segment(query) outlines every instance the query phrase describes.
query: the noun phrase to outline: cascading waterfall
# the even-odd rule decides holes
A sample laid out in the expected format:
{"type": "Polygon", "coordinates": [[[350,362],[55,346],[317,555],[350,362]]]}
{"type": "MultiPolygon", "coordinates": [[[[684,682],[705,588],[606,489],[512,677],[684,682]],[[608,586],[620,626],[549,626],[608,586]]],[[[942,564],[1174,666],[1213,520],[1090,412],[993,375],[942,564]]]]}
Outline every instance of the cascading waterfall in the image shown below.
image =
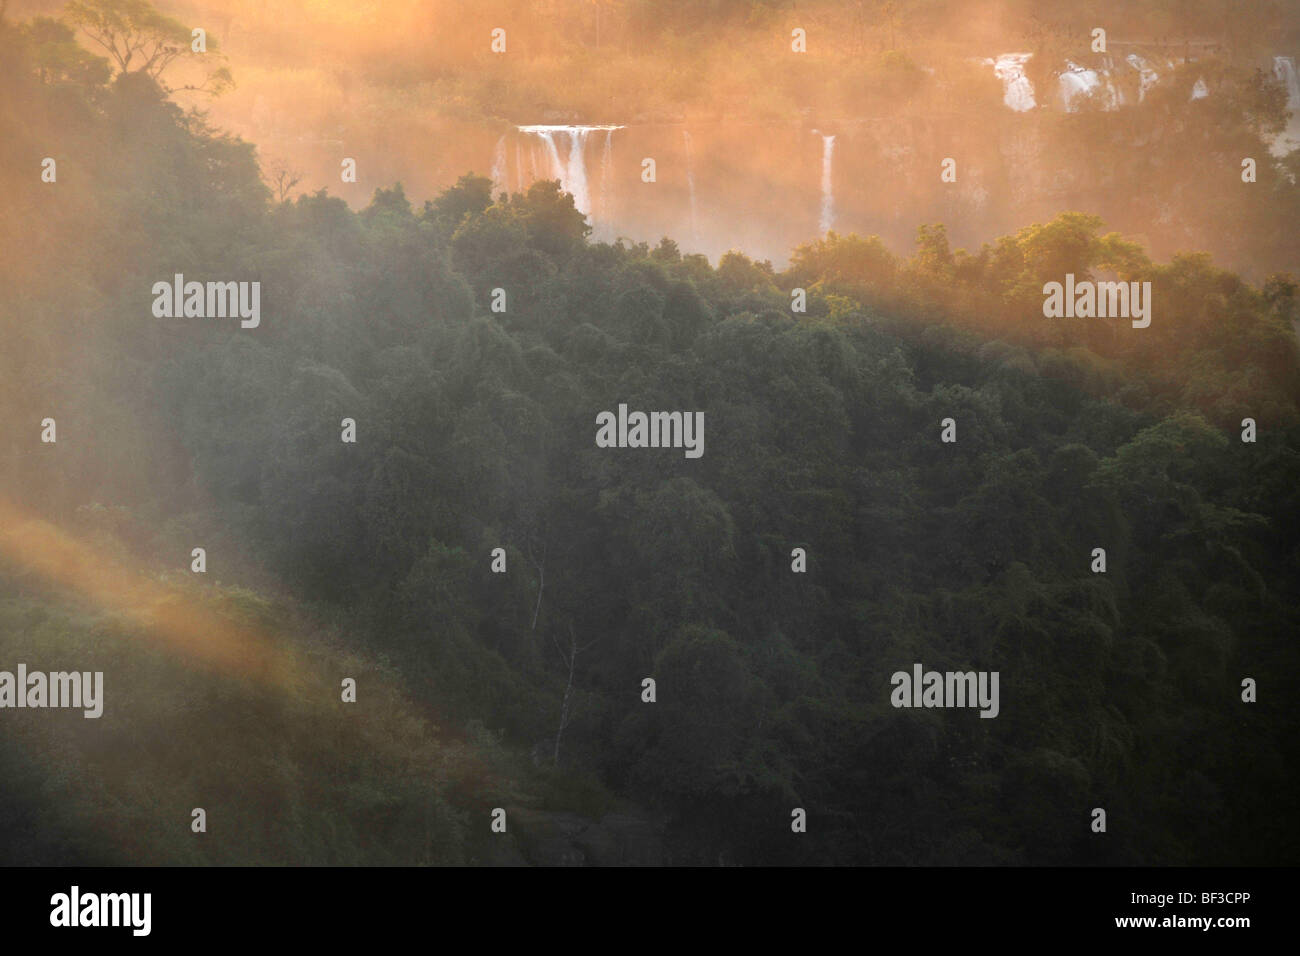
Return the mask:
{"type": "Polygon", "coordinates": [[[821,182],[821,206],[819,222],[819,234],[825,236],[834,224],[833,163],[833,155],[836,136],[821,134],[823,143],[821,182]]]}
{"type": "MultiPolygon", "coordinates": [[[[494,191],[512,186],[521,192],[531,183],[543,178],[558,180],[562,189],[573,196],[575,207],[589,218],[599,237],[609,238],[617,228],[642,227],[655,216],[629,194],[624,203],[624,187],[613,169],[613,133],[626,127],[611,125],[523,125],[495,142],[491,168],[494,191]],[[588,164],[587,148],[600,149],[598,182],[588,164]],[[592,140],[596,131],[604,132],[603,143],[592,140]],[[615,222],[615,212],[630,223],[615,222]]],[[[1002,82],[1004,106],[1016,112],[1031,112],[1043,106],[1072,112],[1084,107],[1087,96],[1097,100],[1094,105],[1108,111],[1131,108],[1144,101],[1152,89],[1177,77],[1181,95],[1196,100],[1214,95],[1204,76],[1188,75],[1181,65],[1194,60],[1165,55],[1160,44],[1132,43],[1110,56],[1088,56],[1080,52],[1076,61],[1062,60],[1047,82],[1048,94],[1036,89],[1026,74],[1030,53],[1007,53],[980,61],[1002,82]],[[1197,81],[1189,87],[1182,79],[1197,81]]],[[[1273,139],[1269,147],[1277,156],[1300,148],[1300,78],[1294,56],[1272,56],[1272,70],[1286,91],[1291,118],[1285,131],[1273,139]]],[[[698,247],[701,242],[696,159],[692,131],[681,128],[686,187],[687,210],[670,210],[683,234],[688,224],[690,240],[698,247]],[[681,211],[689,213],[689,223],[681,222],[681,211]]],[[[836,135],[813,130],[823,141],[817,228],[823,236],[836,226],[837,208],[834,184],[836,135]]],[[[672,232],[671,219],[664,219],[664,228],[672,232]]],[[[856,220],[857,212],[844,211],[856,220]]]]}
{"type": "Polygon", "coordinates": [[[1081,66],[1068,60],[1065,68],[1059,75],[1059,87],[1063,108],[1070,113],[1078,110],[1078,101],[1091,95],[1094,90],[1102,90],[1103,110],[1115,110],[1118,105],[1118,98],[1108,70],[1101,72],[1081,66]]]}
{"type": "Polygon", "coordinates": [[[1122,87],[1117,87],[1115,80],[1115,65],[1113,57],[1106,56],[1104,62],[1104,68],[1101,72],[1106,88],[1109,105],[1108,109],[1115,110],[1122,106],[1127,104],[1127,97],[1122,87]]]}
{"type": "Polygon", "coordinates": [[[1093,71],[1084,69],[1071,62],[1067,62],[1067,67],[1058,77],[1060,96],[1065,110],[1073,112],[1077,108],[1076,100],[1087,96],[1091,89],[1097,86],[1097,74],[1093,71]]]}
{"type": "Polygon", "coordinates": [[[698,244],[699,240],[696,189],[694,169],[694,157],[693,142],[688,130],[683,129],[684,150],[686,161],[686,170],[689,198],[690,226],[692,240],[698,244]]]}
{"type": "Polygon", "coordinates": [[[611,208],[609,188],[612,171],[612,156],[613,128],[607,130],[601,161],[600,212],[602,221],[608,223],[611,219],[611,208]]]}
{"type": "Polygon", "coordinates": [[[559,180],[562,188],[566,186],[567,171],[560,157],[557,144],[554,137],[555,129],[543,127],[532,129],[521,127],[521,130],[534,133],[539,136],[544,152],[545,159],[549,164],[550,169],[547,178],[559,180]]]}
{"type": "Polygon", "coordinates": [[[1148,60],[1137,54],[1129,54],[1126,58],[1126,62],[1132,67],[1139,72],[1140,77],[1139,94],[1139,102],[1143,101],[1147,92],[1155,85],[1159,78],[1159,74],[1154,69],[1148,60]]]}
{"type": "Polygon", "coordinates": [[[1013,53],[1001,55],[994,60],[985,60],[986,63],[993,66],[995,75],[1004,83],[1004,103],[1013,110],[1020,112],[1032,110],[1036,105],[1034,89],[1032,83],[1026,76],[1024,70],[1025,64],[1031,57],[1032,53],[1013,53]]]}
{"type": "MultiPolygon", "coordinates": [[[[1065,112],[1077,112],[1086,97],[1099,90],[1102,109],[1110,112],[1132,103],[1125,91],[1125,81],[1118,82],[1116,61],[1108,56],[1098,60],[1094,66],[1086,66],[1067,60],[1057,74],[1057,102],[1065,112]]],[[[983,60],[984,65],[993,67],[994,73],[1003,82],[1005,106],[1019,112],[1029,111],[1036,106],[1034,89],[1024,72],[1025,64],[1033,54],[1011,53],[983,60]]],[[[1158,54],[1143,55],[1131,53],[1125,56],[1119,70],[1125,65],[1138,73],[1138,102],[1144,101],[1146,95],[1161,77],[1155,66],[1162,63],[1161,71],[1167,70],[1172,73],[1176,65],[1174,61],[1158,54]]],[[[1294,61],[1288,57],[1274,57],[1275,71],[1284,83],[1296,84],[1294,61]]],[[[1192,88],[1190,98],[1194,100],[1207,97],[1210,92],[1204,78],[1199,78],[1192,88]]],[[[1300,98],[1300,88],[1295,94],[1300,98]]]]}
{"type": "Polygon", "coordinates": [[[572,195],[577,209],[587,215],[592,213],[585,156],[586,145],[591,131],[612,131],[623,128],[619,126],[580,126],[527,125],[517,127],[521,133],[537,136],[541,141],[551,168],[548,178],[558,179],[562,189],[572,195]],[[556,139],[556,134],[564,133],[568,141],[567,161],[562,161],[556,139]]]}
{"type": "Polygon", "coordinates": [[[1275,56],[1273,60],[1275,75],[1287,91],[1288,99],[1287,104],[1289,109],[1294,112],[1300,109],[1300,80],[1297,76],[1296,66],[1294,58],[1289,56],[1275,56]]]}
{"type": "Polygon", "coordinates": [[[569,151],[566,178],[561,180],[563,189],[573,195],[575,207],[585,214],[590,214],[591,210],[585,161],[585,147],[590,130],[578,128],[569,129],[569,151]]]}
{"type": "Polygon", "coordinates": [[[1297,76],[1296,66],[1294,56],[1274,56],[1273,61],[1275,75],[1287,92],[1287,107],[1291,114],[1285,130],[1276,137],[1270,149],[1276,155],[1284,155],[1300,146],[1300,80],[1297,76]]]}

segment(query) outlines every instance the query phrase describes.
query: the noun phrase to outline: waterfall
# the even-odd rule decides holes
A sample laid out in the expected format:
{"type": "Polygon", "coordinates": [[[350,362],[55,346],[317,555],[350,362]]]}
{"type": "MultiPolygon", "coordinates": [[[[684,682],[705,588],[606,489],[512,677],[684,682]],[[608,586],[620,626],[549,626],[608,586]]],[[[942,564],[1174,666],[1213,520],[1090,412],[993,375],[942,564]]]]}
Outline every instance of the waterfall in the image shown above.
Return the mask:
{"type": "Polygon", "coordinates": [[[502,135],[495,146],[491,172],[494,194],[509,190],[506,180],[507,170],[506,145],[506,136],[502,135]]]}
{"type": "Polygon", "coordinates": [[[515,190],[522,193],[524,189],[523,181],[524,171],[522,144],[517,141],[516,146],[515,175],[515,190]]]}
{"type": "Polygon", "coordinates": [[[821,189],[822,196],[819,223],[819,234],[825,236],[834,224],[834,203],[832,171],[835,136],[822,134],[823,149],[822,156],[821,189]]]}
{"type": "Polygon", "coordinates": [[[566,179],[562,180],[562,188],[573,195],[575,207],[584,214],[589,214],[591,210],[585,162],[585,147],[590,130],[583,128],[574,127],[568,131],[569,141],[569,153],[566,179]]]}
{"type": "MultiPolygon", "coordinates": [[[[1101,59],[1096,67],[1083,66],[1068,60],[1057,74],[1057,101],[1066,112],[1076,112],[1081,105],[1081,98],[1100,94],[1102,110],[1113,111],[1130,104],[1130,98],[1125,92],[1125,84],[1117,81],[1115,59],[1108,56],[1101,59]]],[[[1033,109],[1037,106],[1034,87],[1023,71],[1032,53],[1011,53],[981,60],[984,65],[993,67],[995,75],[1003,82],[1005,106],[1022,113],[1033,109]]],[[[1171,71],[1176,67],[1172,60],[1153,54],[1154,59],[1131,52],[1124,59],[1128,66],[1139,73],[1139,102],[1143,101],[1146,95],[1160,78],[1155,66],[1171,71]]],[[[1203,84],[1197,88],[1194,98],[1205,96],[1208,92],[1203,84]]],[[[1280,76],[1282,67],[1276,66],[1280,76]]]]}
{"type": "Polygon", "coordinates": [[[612,170],[612,140],[614,129],[607,129],[601,162],[600,203],[600,213],[602,222],[608,223],[612,220],[609,189],[612,170]]]}
{"type": "Polygon", "coordinates": [[[1283,156],[1300,146],[1300,80],[1297,76],[1295,60],[1292,56],[1275,56],[1273,59],[1275,75],[1287,92],[1287,107],[1291,113],[1287,125],[1282,133],[1275,137],[1270,149],[1274,155],[1283,156]]]}
{"type": "Polygon", "coordinates": [[[551,171],[548,178],[558,179],[562,190],[571,194],[576,208],[587,216],[591,213],[591,206],[585,157],[586,144],[590,133],[597,130],[611,132],[624,127],[618,126],[574,126],[528,125],[518,127],[519,132],[539,137],[550,161],[551,171]],[[561,159],[555,136],[560,133],[566,134],[568,141],[567,163],[561,159]]]}
{"type": "Polygon", "coordinates": [[[562,188],[565,188],[566,172],[565,167],[560,158],[557,145],[554,138],[554,133],[552,129],[543,128],[535,131],[540,138],[544,149],[546,158],[550,164],[550,171],[547,178],[559,180],[562,188]]]}
{"type": "Polygon", "coordinates": [[[994,73],[1004,84],[1004,103],[1013,110],[1020,112],[1032,110],[1036,105],[1034,90],[1031,81],[1025,76],[1024,65],[1033,54],[1027,53],[1001,54],[995,61],[985,61],[994,65],[994,73]]]}
{"type": "Polygon", "coordinates": [[[683,129],[684,148],[686,161],[686,171],[689,197],[690,229],[693,242],[698,245],[699,241],[696,189],[694,170],[694,159],[693,142],[688,130],[683,129]]]}
{"type": "Polygon", "coordinates": [[[1274,56],[1274,73],[1287,91],[1287,106],[1293,112],[1300,111],[1300,80],[1297,76],[1296,66],[1294,58],[1289,56],[1274,56]]]}
{"type": "Polygon", "coordinates": [[[1130,66],[1139,71],[1140,78],[1139,95],[1139,102],[1143,101],[1148,90],[1152,88],[1158,80],[1159,75],[1152,67],[1148,60],[1136,54],[1129,54],[1126,59],[1130,66]]]}
{"type": "Polygon", "coordinates": [[[1098,85],[1097,74],[1093,71],[1082,68],[1067,60],[1066,69],[1059,74],[1059,85],[1062,104],[1066,111],[1074,112],[1077,108],[1075,101],[1081,97],[1086,97],[1089,92],[1098,85]]]}
{"type": "Polygon", "coordinates": [[[1103,110],[1114,110],[1117,106],[1117,96],[1107,70],[1104,83],[1098,71],[1080,66],[1073,62],[1067,61],[1065,70],[1059,74],[1059,87],[1063,108],[1069,112],[1077,111],[1077,100],[1089,96],[1094,90],[1104,89],[1103,110]]]}

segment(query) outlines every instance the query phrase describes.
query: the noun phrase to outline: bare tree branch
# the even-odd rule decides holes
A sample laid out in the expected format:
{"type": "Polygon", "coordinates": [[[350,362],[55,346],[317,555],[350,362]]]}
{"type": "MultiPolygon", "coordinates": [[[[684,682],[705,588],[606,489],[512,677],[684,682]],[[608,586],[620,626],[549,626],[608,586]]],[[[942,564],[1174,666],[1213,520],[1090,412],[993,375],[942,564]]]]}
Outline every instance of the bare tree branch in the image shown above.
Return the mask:
{"type": "MultiPolygon", "coordinates": [[[[121,73],[140,72],[150,76],[168,93],[185,90],[217,95],[231,85],[229,71],[223,64],[213,68],[203,83],[170,87],[162,82],[162,75],[177,59],[192,55],[190,44],[192,32],[184,23],[160,12],[147,0],[70,0],[65,9],[65,19],[81,30],[93,43],[106,50],[121,73]]],[[[208,53],[219,65],[224,58],[214,48],[208,53]]]]}
{"type": "Polygon", "coordinates": [[[539,562],[533,557],[531,546],[525,545],[525,552],[530,560],[538,570],[539,578],[539,586],[530,632],[535,632],[539,612],[545,583],[544,578],[546,546],[544,543],[541,562],[539,562]]]}
{"type": "Polygon", "coordinates": [[[572,622],[569,622],[570,641],[567,655],[552,634],[552,641],[567,667],[567,680],[562,702],[559,724],[557,729],[553,753],[553,763],[558,766],[563,734],[572,716],[571,702],[574,689],[574,680],[578,656],[599,642],[598,637],[583,645],[578,645],[572,622]]]}

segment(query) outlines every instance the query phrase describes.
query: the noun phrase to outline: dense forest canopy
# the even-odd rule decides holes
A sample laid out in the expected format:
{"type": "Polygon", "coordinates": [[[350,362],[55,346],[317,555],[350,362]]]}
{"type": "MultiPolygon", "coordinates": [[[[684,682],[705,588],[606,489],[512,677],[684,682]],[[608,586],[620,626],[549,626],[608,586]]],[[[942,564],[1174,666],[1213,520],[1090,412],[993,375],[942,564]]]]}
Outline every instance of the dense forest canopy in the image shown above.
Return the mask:
{"type": "MultiPolygon", "coordinates": [[[[254,147],[179,104],[149,71],[114,69],[60,21],[0,19],[0,585],[0,662],[105,671],[108,700],[103,720],[6,711],[0,747],[2,862],[566,862],[570,820],[605,821],[582,837],[585,859],[616,862],[958,864],[1257,864],[1295,861],[1297,602],[1300,586],[1300,377],[1297,281],[1283,270],[1252,283],[1192,249],[1160,262],[1091,213],[1067,212],[970,250],[952,249],[944,225],[926,224],[906,257],[873,236],[832,233],[794,249],[787,269],[731,251],[714,264],[674,242],[593,242],[590,223],[553,181],[506,193],[471,172],[427,201],[390,182],[358,210],[326,191],[274,196],[254,147]],[[1001,673],[1001,714],[891,708],[890,675],[918,663],[937,669],[1001,673]],[[618,407],[704,411],[706,454],[597,448],[595,418],[618,407]],[[1154,320],[1044,319],[1042,285],[1065,275],[1151,283],[1154,320]],[[151,288],[175,276],[261,282],[261,321],[154,317],[151,288]],[[194,841],[187,824],[197,805],[237,840],[194,841]],[[487,814],[502,805],[519,821],[512,842],[492,839],[487,814]],[[343,677],[358,680],[358,703],[339,706],[343,677]],[[1104,838],[1087,828],[1092,807],[1110,814],[1104,838]],[[790,808],[808,810],[808,833],[791,834],[790,808]],[[207,575],[190,573],[193,547],[207,551],[207,575]],[[40,180],[46,156],[58,157],[57,184],[40,180]],[[1259,680],[1258,703],[1241,702],[1245,677],[1259,680]],[[39,441],[45,418],[57,420],[57,443],[39,441]],[[807,551],[807,573],[791,573],[793,549],[807,551]],[[357,442],[339,442],[341,420],[355,421],[357,442]],[[1109,556],[1104,575],[1089,568],[1096,547],[1109,556]],[[644,678],[656,679],[657,703],[642,702],[644,678]]],[[[749,23],[784,6],[719,3],[719,16],[749,23]]],[[[671,3],[624,8],[671,23],[671,3]]]]}

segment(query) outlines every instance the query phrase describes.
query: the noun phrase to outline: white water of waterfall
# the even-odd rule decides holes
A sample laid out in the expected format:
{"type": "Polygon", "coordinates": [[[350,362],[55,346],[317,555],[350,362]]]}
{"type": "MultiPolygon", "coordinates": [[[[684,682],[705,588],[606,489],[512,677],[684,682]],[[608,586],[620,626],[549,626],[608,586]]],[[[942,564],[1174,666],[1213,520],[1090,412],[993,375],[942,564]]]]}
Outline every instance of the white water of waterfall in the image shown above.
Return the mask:
{"type": "Polygon", "coordinates": [[[610,181],[612,173],[612,147],[613,129],[608,129],[606,133],[605,144],[602,152],[601,167],[600,198],[600,215],[603,222],[607,223],[611,220],[610,207],[610,181]]]}
{"type": "MultiPolygon", "coordinates": [[[[1094,68],[1067,61],[1057,73],[1056,101],[1066,112],[1076,112],[1089,95],[1099,96],[1101,109],[1111,111],[1132,104],[1132,97],[1124,92],[1129,82],[1117,74],[1115,60],[1107,56],[1094,68]]],[[[1037,105],[1033,85],[1025,75],[1025,65],[1033,54],[1001,54],[997,59],[987,58],[982,61],[984,65],[993,67],[995,75],[1003,82],[1005,106],[1019,112],[1030,111],[1037,105]]],[[[1138,102],[1142,101],[1161,76],[1156,70],[1172,72],[1176,65],[1170,58],[1152,54],[1148,56],[1131,53],[1126,56],[1124,63],[1139,74],[1138,102]]],[[[1208,88],[1201,82],[1192,90],[1194,100],[1208,95],[1208,88]]]]}
{"type": "Polygon", "coordinates": [[[1105,77],[1096,70],[1085,68],[1067,60],[1066,69],[1059,74],[1059,86],[1063,108],[1069,112],[1077,111],[1080,102],[1099,89],[1103,110],[1116,110],[1118,97],[1109,76],[1109,71],[1104,71],[1105,77]]]}
{"type": "Polygon", "coordinates": [[[1159,75],[1152,67],[1148,60],[1137,54],[1129,54],[1126,59],[1130,66],[1139,71],[1140,78],[1139,95],[1139,102],[1143,101],[1146,94],[1155,84],[1159,80],[1159,75]]]}
{"type": "Polygon", "coordinates": [[[515,191],[520,192],[524,191],[523,178],[523,171],[524,167],[523,158],[522,146],[520,142],[516,142],[515,177],[515,191]]]}
{"type": "Polygon", "coordinates": [[[559,155],[558,148],[552,131],[545,130],[539,132],[546,158],[549,162],[550,168],[548,178],[559,180],[562,190],[565,186],[566,172],[565,167],[559,155]]]}
{"type": "Polygon", "coordinates": [[[1280,156],[1300,147],[1300,80],[1298,76],[1294,56],[1275,56],[1273,60],[1275,76],[1282,84],[1287,93],[1287,107],[1291,114],[1285,129],[1273,142],[1271,152],[1280,156]]]}
{"type": "Polygon", "coordinates": [[[1025,76],[1024,65],[1033,54],[1027,53],[1001,54],[993,63],[995,75],[1004,83],[1004,103],[1013,110],[1021,112],[1032,110],[1036,105],[1033,83],[1025,76]]]}
{"type": "Polygon", "coordinates": [[[585,149],[590,132],[597,130],[611,131],[623,128],[619,126],[569,126],[530,125],[517,127],[520,132],[537,136],[541,140],[552,168],[548,178],[558,179],[562,190],[571,194],[576,208],[588,216],[592,213],[585,160],[585,149]],[[555,136],[558,132],[566,134],[568,141],[567,162],[561,159],[555,136]]]}
{"type": "Polygon", "coordinates": [[[1274,70],[1275,74],[1286,90],[1288,98],[1287,105],[1293,111],[1300,110],[1300,80],[1297,76],[1296,64],[1293,57],[1285,56],[1275,56],[1274,61],[1274,70]]]}
{"type": "Polygon", "coordinates": [[[591,211],[585,162],[585,148],[589,130],[581,128],[571,128],[569,132],[570,147],[569,151],[566,181],[562,180],[563,188],[573,195],[575,207],[587,216],[591,211]]]}
{"type": "Polygon", "coordinates": [[[683,129],[683,135],[689,200],[690,226],[692,241],[698,245],[699,241],[696,188],[694,169],[694,157],[693,142],[688,130],[683,129]]]}
{"type": "Polygon", "coordinates": [[[836,136],[832,135],[822,135],[823,144],[821,186],[822,197],[819,224],[819,234],[825,236],[834,224],[834,201],[832,172],[833,168],[833,154],[836,136]]]}

